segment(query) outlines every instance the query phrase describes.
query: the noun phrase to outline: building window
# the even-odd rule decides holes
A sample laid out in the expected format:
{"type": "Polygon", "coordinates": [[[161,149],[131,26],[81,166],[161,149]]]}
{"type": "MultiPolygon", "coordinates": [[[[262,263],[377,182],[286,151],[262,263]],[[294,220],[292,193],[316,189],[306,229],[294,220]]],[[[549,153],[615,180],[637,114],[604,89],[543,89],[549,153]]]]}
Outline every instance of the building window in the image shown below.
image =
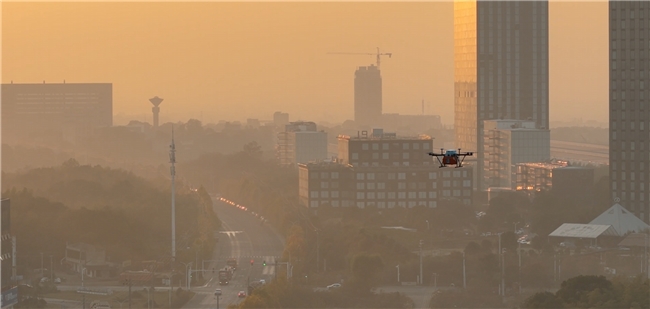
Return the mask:
{"type": "Polygon", "coordinates": [[[372,153],[372,159],[379,159],[379,153],[372,153]]]}
{"type": "Polygon", "coordinates": [[[389,159],[389,153],[382,153],[382,159],[389,159]]]}
{"type": "Polygon", "coordinates": [[[429,172],[429,179],[437,179],[437,173],[433,172],[429,172]]]}
{"type": "Polygon", "coordinates": [[[451,186],[451,182],[447,180],[446,180],[444,181],[443,182],[443,187],[446,188],[451,186]]]}
{"type": "Polygon", "coordinates": [[[368,149],[368,144],[366,143],[362,143],[362,150],[368,150],[369,148],[368,149]]]}
{"type": "Polygon", "coordinates": [[[338,198],[339,196],[339,191],[331,191],[331,197],[334,198],[338,198]]]}
{"type": "Polygon", "coordinates": [[[460,171],[454,171],[453,173],[453,177],[454,177],[456,178],[461,176],[461,175],[460,171]]]}
{"type": "Polygon", "coordinates": [[[398,173],[398,179],[402,180],[406,179],[405,174],[406,173],[398,173]]]}
{"type": "Polygon", "coordinates": [[[423,143],[422,148],[423,150],[427,150],[430,149],[430,144],[428,143],[423,143]]]}
{"type": "Polygon", "coordinates": [[[359,199],[365,199],[365,195],[364,192],[357,192],[356,196],[358,200],[359,199]]]}
{"type": "Polygon", "coordinates": [[[367,199],[375,199],[375,193],[373,192],[368,192],[367,195],[367,199]]]}
{"type": "Polygon", "coordinates": [[[356,188],[357,186],[357,190],[364,190],[365,188],[365,183],[361,182],[358,182],[356,188]]]}
{"type": "Polygon", "coordinates": [[[404,150],[408,150],[409,148],[409,143],[405,142],[404,144],[403,142],[403,148],[404,150]]]}
{"type": "Polygon", "coordinates": [[[403,153],[402,155],[402,159],[409,159],[409,153],[403,153]]]}
{"type": "Polygon", "coordinates": [[[386,189],[385,188],[385,183],[381,182],[377,183],[377,189],[382,190],[386,189]]]}
{"type": "Polygon", "coordinates": [[[370,180],[374,180],[375,178],[375,173],[367,173],[367,179],[370,180]]]}
{"type": "Polygon", "coordinates": [[[396,193],[394,192],[388,192],[388,199],[395,199],[396,197],[396,193]]]}
{"type": "Polygon", "coordinates": [[[363,202],[357,202],[357,207],[360,208],[365,208],[365,203],[363,202]]]}
{"type": "Polygon", "coordinates": [[[437,189],[437,182],[433,182],[432,185],[432,189],[437,189]]]}
{"type": "Polygon", "coordinates": [[[405,190],[406,188],[406,183],[404,182],[399,182],[398,185],[398,189],[401,190],[405,190]]]}
{"type": "Polygon", "coordinates": [[[334,179],[338,179],[339,177],[339,173],[337,172],[331,172],[331,178],[334,179]]]}
{"type": "Polygon", "coordinates": [[[447,178],[450,177],[450,172],[448,171],[444,171],[443,173],[443,177],[447,178]]]}
{"type": "Polygon", "coordinates": [[[383,150],[387,150],[389,149],[389,145],[388,143],[384,143],[383,145],[382,143],[382,148],[383,150]]]}
{"type": "Polygon", "coordinates": [[[318,191],[311,191],[310,196],[312,198],[318,198],[318,191]]]}
{"type": "Polygon", "coordinates": [[[443,196],[445,197],[449,197],[451,194],[450,190],[443,190],[443,196]]]}
{"type": "Polygon", "coordinates": [[[408,198],[411,199],[415,199],[417,196],[416,192],[408,192],[408,198]]]}
{"type": "Polygon", "coordinates": [[[331,204],[333,207],[339,207],[339,201],[332,201],[331,204]]]}
{"type": "Polygon", "coordinates": [[[399,201],[397,204],[398,207],[406,208],[406,202],[404,201],[399,201]]]}
{"type": "Polygon", "coordinates": [[[389,180],[393,180],[396,179],[396,174],[394,173],[388,173],[388,178],[389,180]]]}
{"type": "Polygon", "coordinates": [[[329,198],[329,191],[321,191],[321,198],[329,198]]]}
{"type": "Polygon", "coordinates": [[[373,143],[372,145],[372,149],[374,150],[378,150],[379,148],[379,144],[377,143],[373,143]]]}
{"type": "Polygon", "coordinates": [[[358,160],[359,158],[359,157],[358,153],[352,153],[352,160],[358,160]]]}
{"type": "Polygon", "coordinates": [[[394,208],[396,206],[396,202],[393,201],[389,201],[387,205],[388,205],[388,208],[394,208]]]}
{"type": "Polygon", "coordinates": [[[453,190],[453,196],[457,197],[461,196],[461,194],[460,190],[453,190]]]}
{"type": "Polygon", "coordinates": [[[405,199],[406,197],[406,192],[398,192],[398,199],[405,199]]]}
{"type": "Polygon", "coordinates": [[[415,207],[416,206],[416,202],[414,201],[409,201],[408,203],[408,207],[411,208],[415,207]]]}
{"type": "Polygon", "coordinates": [[[377,205],[378,208],[385,208],[386,205],[385,202],[378,202],[377,205]]]}
{"type": "Polygon", "coordinates": [[[364,180],[364,173],[357,173],[357,180],[364,180]]]}
{"type": "Polygon", "coordinates": [[[431,199],[433,199],[437,198],[437,192],[433,191],[429,191],[428,193],[428,197],[431,199]]]}
{"type": "Polygon", "coordinates": [[[429,201],[428,204],[429,202],[429,207],[432,208],[438,207],[437,206],[437,201],[429,201]]]}
{"type": "Polygon", "coordinates": [[[427,195],[426,192],[419,192],[418,194],[418,198],[423,199],[425,199],[427,195]]]}
{"type": "Polygon", "coordinates": [[[463,187],[471,187],[471,181],[469,180],[463,180],[463,187]]]}
{"type": "Polygon", "coordinates": [[[419,143],[413,143],[413,149],[415,150],[419,150],[420,147],[418,146],[420,146],[419,143]]]}
{"type": "Polygon", "coordinates": [[[323,182],[325,181],[321,182],[321,187],[322,189],[326,189],[329,188],[329,182],[323,182]]]}
{"type": "Polygon", "coordinates": [[[318,201],[311,201],[310,203],[310,207],[315,208],[313,207],[318,207],[318,201]]]}

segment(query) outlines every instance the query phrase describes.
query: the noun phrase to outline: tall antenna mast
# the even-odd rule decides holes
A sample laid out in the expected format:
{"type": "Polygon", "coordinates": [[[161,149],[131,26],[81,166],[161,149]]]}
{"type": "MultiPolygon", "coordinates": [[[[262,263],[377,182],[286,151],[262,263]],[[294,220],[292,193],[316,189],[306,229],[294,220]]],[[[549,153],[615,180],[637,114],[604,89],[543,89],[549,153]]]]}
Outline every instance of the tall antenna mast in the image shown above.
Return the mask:
{"type": "Polygon", "coordinates": [[[170,150],[169,154],[171,166],[170,170],[171,176],[171,192],[172,196],[171,203],[171,220],[172,246],[171,251],[172,261],[175,261],[176,254],[175,241],[176,241],[175,236],[175,182],[174,184],[175,178],[175,150],[174,135],[173,124],[172,126],[172,141],[170,146],[170,150]]]}

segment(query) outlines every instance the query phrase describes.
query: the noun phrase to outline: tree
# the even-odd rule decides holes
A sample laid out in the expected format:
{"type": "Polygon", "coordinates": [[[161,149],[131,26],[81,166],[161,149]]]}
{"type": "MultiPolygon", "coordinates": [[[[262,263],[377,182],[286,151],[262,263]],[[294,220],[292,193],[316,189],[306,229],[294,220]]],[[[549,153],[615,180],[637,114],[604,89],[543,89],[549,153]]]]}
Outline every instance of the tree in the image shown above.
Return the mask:
{"type": "Polygon", "coordinates": [[[560,290],[557,291],[556,295],[558,299],[569,306],[586,306],[589,302],[589,293],[597,289],[604,291],[612,290],[612,283],[603,276],[585,276],[581,275],[581,276],[574,277],[562,282],[560,290]]]}
{"type": "Polygon", "coordinates": [[[553,293],[547,291],[545,292],[540,292],[533,295],[528,298],[522,303],[521,308],[533,308],[548,309],[563,308],[563,305],[561,301],[557,299],[553,293]]]}
{"type": "Polygon", "coordinates": [[[369,293],[371,287],[377,283],[376,278],[378,273],[380,273],[384,265],[380,256],[376,254],[369,255],[369,254],[362,253],[354,256],[351,264],[351,268],[353,276],[351,284],[354,288],[356,292],[365,293],[369,293]]]}

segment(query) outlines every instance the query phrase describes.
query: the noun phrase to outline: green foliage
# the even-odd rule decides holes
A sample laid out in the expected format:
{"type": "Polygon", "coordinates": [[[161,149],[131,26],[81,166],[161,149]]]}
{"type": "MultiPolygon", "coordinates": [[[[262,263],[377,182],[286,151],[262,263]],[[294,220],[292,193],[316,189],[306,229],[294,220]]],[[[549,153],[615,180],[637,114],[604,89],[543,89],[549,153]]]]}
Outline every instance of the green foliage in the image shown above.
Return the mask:
{"type": "Polygon", "coordinates": [[[351,269],[353,276],[350,284],[356,293],[369,293],[371,288],[377,284],[376,278],[384,266],[381,256],[374,254],[358,254],[353,257],[351,263],[351,269]]]}
{"type": "Polygon", "coordinates": [[[639,276],[631,280],[626,280],[622,278],[616,278],[612,281],[608,280],[602,276],[577,276],[563,282],[560,289],[554,295],[548,292],[538,293],[526,299],[522,304],[522,308],[560,308],[564,307],[571,308],[647,308],[650,303],[650,288],[649,279],[639,276]]]}
{"type": "MultiPolygon", "coordinates": [[[[79,165],[75,160],[68,160],[61,167],[33,169],[23,173],[8,174],[3,172],[3,184],[10,189],[3,192],[3,197],[12,198],[12,230],[20,241],[21,253],[36,256],[38,252],[47,251],[63,257],[66,243],[83,242],[104,247],[108,256],[114,261],[158,258],[169,253],[169,219],[171,215],[171,193],[127,172],[96,166],[79,165]]],[[[179,234],[187,235],[178,246],[188,246],[198,239],[207,244],[212,244],[213,232],[218,226],[218,219],[213,213],[211,203],[205,190],[196,193],[185,190],[179,182],[180,189],[176,196],[176,223],[179,234]]],[[[27,263],[36,263],[27,259],[27,263]]]]}
{"type": "Polygon", "coordinates": [[[530,308],[549,309],[562,308],[564,307],[561,301],[558,300],[553,293],[549,292],[539,292],[526,299],[522,304],[521,308],[530,308]]]}

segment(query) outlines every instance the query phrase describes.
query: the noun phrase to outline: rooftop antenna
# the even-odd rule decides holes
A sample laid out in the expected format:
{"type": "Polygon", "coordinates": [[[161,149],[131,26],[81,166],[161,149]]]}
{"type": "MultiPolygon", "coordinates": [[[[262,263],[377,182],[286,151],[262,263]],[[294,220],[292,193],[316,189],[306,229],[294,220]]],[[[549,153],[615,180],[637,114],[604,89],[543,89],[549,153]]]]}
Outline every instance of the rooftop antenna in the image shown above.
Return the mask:
{"type": "Polygon", "coordinates": [[[175,162],[176,164],[175,155],[175,151],[174,134],[173,123],[172,126],[172,138],[169,155],[170,159],[171,166],[170,170],[171,176],[171,192],[172,196],[171,203],[171,222],[172,244],[171,253],[172,261],[175,261],[176,254],[175,245],[175,240],[176,242],[175,235],[175,182],[174,184],[175,176],[175,162]]]}

